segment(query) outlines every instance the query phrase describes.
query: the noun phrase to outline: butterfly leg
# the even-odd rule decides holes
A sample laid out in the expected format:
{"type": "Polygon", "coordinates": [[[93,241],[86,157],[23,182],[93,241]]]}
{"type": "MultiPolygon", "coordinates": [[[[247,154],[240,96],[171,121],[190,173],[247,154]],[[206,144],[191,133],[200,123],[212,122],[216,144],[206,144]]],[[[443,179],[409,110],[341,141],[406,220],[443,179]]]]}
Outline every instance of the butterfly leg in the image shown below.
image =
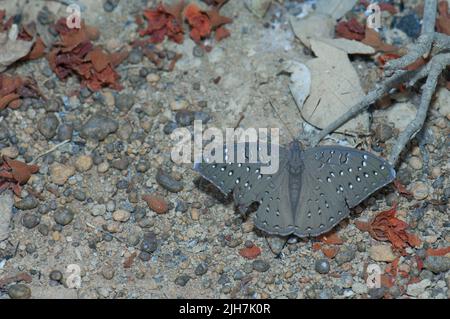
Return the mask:
{"type": "Polygon", "coordinates": [[[248,216],[248,206],[244,204],[238,204],[236,207],[240,215],[243,219],[244,220],[246,220],[248,216]]]}

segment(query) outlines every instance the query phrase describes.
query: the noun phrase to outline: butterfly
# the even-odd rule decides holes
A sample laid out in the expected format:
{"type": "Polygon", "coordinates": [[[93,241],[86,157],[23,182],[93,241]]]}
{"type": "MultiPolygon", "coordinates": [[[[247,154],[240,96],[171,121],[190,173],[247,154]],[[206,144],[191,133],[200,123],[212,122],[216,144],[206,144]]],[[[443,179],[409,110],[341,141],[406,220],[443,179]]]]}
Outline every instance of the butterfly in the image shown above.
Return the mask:
{"type": "MultiPolygon", "coordinates": [[[[279,146],[278,165],[278,172],[271,174],[264,174],[262,168],[268,164],[261,161],[249,161],[253,147],[252,143],[234,143],[234,159],[227,158],[228,150],[225,145],[223,150],[225,162],[199,162],[194,165],[194,169],[204,178],[213,184],[225,195],[232,193],[236,206],[244,213],[252,204],[257,203],[255,226],[268,234],[284,236],[293,235],[300,237],[314,237],[328,232],[349,215],[350,209],[356,206],[376,191],[395,180],[396,173],[391,164],[369,152],[341,146],[321,146],[304,149],[299,140],[294,140],[286,147],[279,146]],[[244,152],[246,161],[237,162],[239,151],[244,152]]],[[[257,150],[261,149],[258,144],[257,150]]]]}

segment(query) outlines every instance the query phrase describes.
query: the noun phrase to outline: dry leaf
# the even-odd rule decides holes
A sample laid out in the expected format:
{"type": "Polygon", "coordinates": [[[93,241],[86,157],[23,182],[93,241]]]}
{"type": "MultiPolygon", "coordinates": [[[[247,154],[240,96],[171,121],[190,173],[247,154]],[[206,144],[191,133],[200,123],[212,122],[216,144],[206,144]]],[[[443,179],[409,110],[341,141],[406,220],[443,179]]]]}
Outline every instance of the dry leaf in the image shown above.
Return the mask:
{"type": "Polygon", "coordinates": [[[364,39],[365,35],[365,27],[354,18],[349,19],[351,20],[345,21],[341,21],[336,25],[335,32],[337,37],[344,38],[351,40],[355,40],[360,41],[364,39]]]}
{"type": "MultiPolygon", "coordinates": [[[[348,111],[356,102],[361,100],[365,95],[361,86],[359,78],[357,73],[349,59],[347,53],[330,45],[318,40],[311,39],[312,50],[318,58],[307,61],[306,65],[311,72],[312,81],[310,94],[301,110],[304,119],[310,124],[316,127],[323,128],[330,124],[340,116],[348,111]]],[[[367,112],[363,112],[340,128],[339,132],[367,133],[369,128],[369,117],[367,112]]]]}
{"type": "Polygon", "coordinates": [[[258,257],[261,253],[261,249],[255,245],[254,245],[251,247],[242,248],[239,252],[240,255],[245,258],[250,259],[254,259],[258,257]]]}
{"type": "Polygon", "coordinates": [[[340,245],[344,243],[344,241],[340,238],[336,232],[330,232],[319,237],[319,240],[324,243],[327,244],[340,245]]]}
{"type": "Polygon", "coordinates": [[[4,156],[2,158],[3,163],[0,167],[0,193],[7,189],[11,189],[19,197],[21,193],[21,189],[20,185],[26,184],[32,174],[39,172],[39,167],[35,165],[29,165],[20,161],[16,160],[12,160],[4,156]]]}
{"type": "Polygon", "coordinates": [[[365,36],[362,40],[363,43],[368,45],[372,47],[377,51],[382,52],[389,52],[394,53],[398,52],[399,49],[395,46],[387,44],[381,40],[380,34],[373,29],[369,28],[366,28],[365,36]]]}
{"type": "Polygon", "coordinates": [[[25,41],[18,39],[12,39],[9,37],[7,32],[2,32],[0,35],[0,72],[5,71],[8,66],[19,60],[27,55],[30,51],[33,45],[33,41],[25,41]]]}
{"type": "Polygon", "coordinates": [[[438,8],[439,14],[437,18],[436,24],[436,28],[438,32],[443,33],[447,35],[450,35],[450,20],[449,5],[447,1],[444,0],[439,2],[438,8]]]}
{"type": "Polygon", "coordinates": [[[319,38],[332,38],[334,33],[334,27],[335,23],[333,19],[326,15],[316,13],[311,15],[310,15],[303,19],[299,19],[295,17],[290,17],[290,24],[294,33],[306,47],[311,48],[310,39],[319,38]]]}
{"type": "Polygon", "coordinates": [[[326,14],[330,16],[335,20],[337,20],[341,18],[349,11],[355,6],[358,0],[318,0],[316,6],[316,11],[319,13],[326,14]]]}
{"type": "Polygon", "coordinates": [[[416,247],[420,246],[421,240],[417,236],[406,231],[409,225],[401,220],[395,217],[397,208],[397,203],[391,209],[377,214],[369,224],[368,231],[373,238],[380,241],[388,241],[392,243],[393,247],[403,255],[406,255],[405,249],[407,246],[416,247]]]}

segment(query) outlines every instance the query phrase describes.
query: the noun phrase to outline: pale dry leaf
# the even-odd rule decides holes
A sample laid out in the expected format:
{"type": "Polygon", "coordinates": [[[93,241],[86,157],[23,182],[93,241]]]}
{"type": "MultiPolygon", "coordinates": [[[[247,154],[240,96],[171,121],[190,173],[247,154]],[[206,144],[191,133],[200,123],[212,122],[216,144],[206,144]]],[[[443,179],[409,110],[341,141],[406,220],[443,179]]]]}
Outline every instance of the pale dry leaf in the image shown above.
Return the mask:
{"type": "Polygon", "coordinates": [[[2,32],[4,33],[0,33],[0,72],[5,71],[7,67],[20,59],[25,56],[29,53],[35,41],[25,41],[18,39],[11,39],[6,32],[2,32]]]}
{"type": "Polygon", "coordinates": [[[303,105],[310,93],[311,87],[311,72],[305,64],[295,61],[290,60],[286,62],[283,67],[285,71],[291,74],[289,88],[298,108],[302,108],[303,105]]]}
{"type": "Polygon", "coordinates": [[[353,54],[368,55],[375,54],[376,50],[374,48],[359,41],[346,39],[344,38],[331,39],[327,38],[320,38],[319,40],[333,46],[334,47],[342,50],[348,54],[353,54]]]}
{"type": "Polygon", "coordinates": [[[244,3],[245,5],[248,9],[250,11],[255,15],[260,18],[264,17],[272,2],[272,0],[245,0],[244,3]]]}
{"type": "Polygon", "coordinates": [[[334,30],[335,24],[333,20],[330,16],[316,13],[308,16],[305,18],[301,19],[294,17],[290,17],[290,23],[293,31],[296,36],[306,47],[311,48],[310,43],[310,39],[317,38],[333,38],[334,34],[334,30]]]}
{"type": "MultiPolygon", "coordinates": [[[[364,97],[364,93],[360,83],[358,75],[348,57],[347,53],[330,45],[318,40],[311,40],[312,49],[317,58],[311,60],[306,63],[311,72],[312,78],[311,90],[310,95],[301,110],[303,118],[310,124],[319,128],[323,128],[327,126],[350,109],[353,105],[364,97]]],[[[367,112],[364,112],[347,123],[337,130],[338,132],[359,133],[367,133],[369,128],[369,117],[367,112]]]]}
{"type": "Polygon", "coordinates": [[[316,7],[316,12],[329,15],[335,20],[337,20],[341,18],[349,11],[355,6],[358,0],[318,0],[316,7]]]}

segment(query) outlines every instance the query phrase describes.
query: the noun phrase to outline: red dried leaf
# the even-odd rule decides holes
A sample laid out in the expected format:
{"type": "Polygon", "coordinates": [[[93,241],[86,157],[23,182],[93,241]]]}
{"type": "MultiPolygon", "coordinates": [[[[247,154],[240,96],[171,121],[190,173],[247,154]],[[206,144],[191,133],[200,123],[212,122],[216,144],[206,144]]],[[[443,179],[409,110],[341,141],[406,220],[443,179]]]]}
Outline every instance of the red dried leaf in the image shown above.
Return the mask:
{"type": "Polygon", "coordinates": [[[364,231],[364,232],[369,230],[370,224],[369,222],[364,222],[359,220],[355,220],[355,225],[359,230],[364,231]]]}
{"type": "Polygon", "coordinates": [[[402,255],[406,254],[404,250],[407,246],[416,247],[421,244],[421,240],[415,235],[407,232],[406,230],[409,226],[408,224],[395,217],[396,213],[397,205],[396,203],[391,209],[377,214],[373,220],[370,223],[368,231],[373,238],[380,241],[389,241],[393,245],[394,249],[399,251],[402,255]]]}
{"type": "Polygon", "coordinates": [[[234,21],[230,18],[225,16],[220,15],[219,8],[215,7],[214,8],[206,12],[210,20],[212,29],[215,30],[223,25],[232,23],[234,21]]]}
{"type": "Polygon", "coordinates": [[[378,57],[378,61],[382,67],[389,61],[397,59],[401,57],[400,55],[391,53],[387,53],[383,54],[378,57]]]}
{"type": "Polygon", "coordinates": [[[18,196],[20,196],[21,190],[20,185],[24,184],[28,181],[32,174],[38,172],[39,167],[35,165],[29,165],[20,161],[10,159],[4,156],[3,157],[3,163],[0,167],[0,193],[6,189],[10,189],[18,196]]]}
{"type": "Polygon", "coordinates": [[[395,282],[395,278],[388,274],[383,274],[380,276],[381,286],[388,288],[390,288],[394,286],[395,282]]]}
{"type": "Polygon", "coordinates": [[[16,100],[20,98],[20,96],[19,95],[15,93],[10,93],[12,94],[9,94],[0,98],[0,110],[2,110],[8,106],[11,103],[16,100]]]}
{"type": "Polygon", "coordinates": [[[322,247],[322,249],[321,249],[323,253],[327,258],[331,259],[335,257],[339,250],[339,248],[337,247],[322,247]]]}
{"type": "Polygon", "coordinates": [[[317,242],[314,242],[312,245],[312,247],[313,251],[317,251],[321,249],[321,243],[317,242]]]}
{"type": "Polygon", "coordinates": [[[436,24],[436,28],[438,32],[450,35],[450,22],[449,5],[447,1],[443,0],[439,2],[438,7],[439,14],[437,18],[436,24]]]}
{"type": "Polygon", "coordinates": [[[200,8],[195,4],[189,4],[184,11],[184,15],[187,21],[191,28],[190,37],[196,42],[200,42],[202,39],[210,36],[212,29],[212,24],[208,15],[208,14],[200,10],[200,8]]]}
{"type": "Polygon", "coordinates": [[[218,43],[219,42],[223,39],[229,37],[231,34],[229,30],[222,26],[217,29],[215,33],[215,39],[218,43]]]}
{"type": "Polygon", "coordinates": [[[184,1],[181,1],[173,6],[166,6],[161,3],[154,9],[146,9],[143,14],[147,22],[147,27],[139,31],[140,36],[150,35],[150,43],[160,43],[164,41],[166,37],[177,43],[182,43],[184,38],[184,32],[182,28],[182,13],[184,6],[184,1]]]}
{"type": "Polygon", "coordinates": [[[255,245],[251,246],[253,247],[246,247],[239,250],[239,254],[243,257],[249,259],[254,259],[258,257],[261,253],[261,249],[255,245]]]}
{"type": "Polygon", "coordinates": [[[56,43],[48,56],[49,65],[58,77],[62,80],[73,74],[78,75],[81,80],[81,87],[87,87],[93,91],[97,91],[104,87],[108,87],[118,90],[123,89],[119,82],[120,77],[114,69],[128,54],[125,50],[118,53],[110,54],[106,52],[100,47],[96,47],[92,44],[91,40],[98,38],[98,29],[87,26],[82,21],[80,29],[71,29],[67,28],[64,17],[58,21],[55,27],[60,37],[60,41],[56,43]]]}
{"type": "Polygon", "coordinates": [[[319,240],[324,243],[327,244],[340,245],[344,243],[344,241],[340,238],[336,232],[330,232],[319,237],[319,240]]]}
{"type": "Polygon", "coordinates": [[[354,18],[353,18],[348,21],[341,21],[337,24],[335,30],[337,38],[338,37],[345,38],[351,40],[363,41],[365,34],[365,27],[354,18]]]}
{"type": "Polygon", "coordinates": [[[365,37],[360,41],[365,44],[370,46],[380,52],[398,52],[398,48],[392,45],[387,44],[381,40],[380,34],[373,29],[369,28],[366,28],[365,35],[365,37]]]}
{"type": "Polygon", "coordinates": [[[25,60],[34,60],[43,57],[45,54],[45,49],[46,47],[41,37],[38,37],[35,42],[31,50],[28,54],[28,55],[23,58],[25,60]]]}
{"type": "Polygon", "coordinates": [[[427,252],[427,256],[444,256],[450,253],[450,246],[448,247],[434,249],[432,248],[427,249],[426,254],[427,252]]]}

